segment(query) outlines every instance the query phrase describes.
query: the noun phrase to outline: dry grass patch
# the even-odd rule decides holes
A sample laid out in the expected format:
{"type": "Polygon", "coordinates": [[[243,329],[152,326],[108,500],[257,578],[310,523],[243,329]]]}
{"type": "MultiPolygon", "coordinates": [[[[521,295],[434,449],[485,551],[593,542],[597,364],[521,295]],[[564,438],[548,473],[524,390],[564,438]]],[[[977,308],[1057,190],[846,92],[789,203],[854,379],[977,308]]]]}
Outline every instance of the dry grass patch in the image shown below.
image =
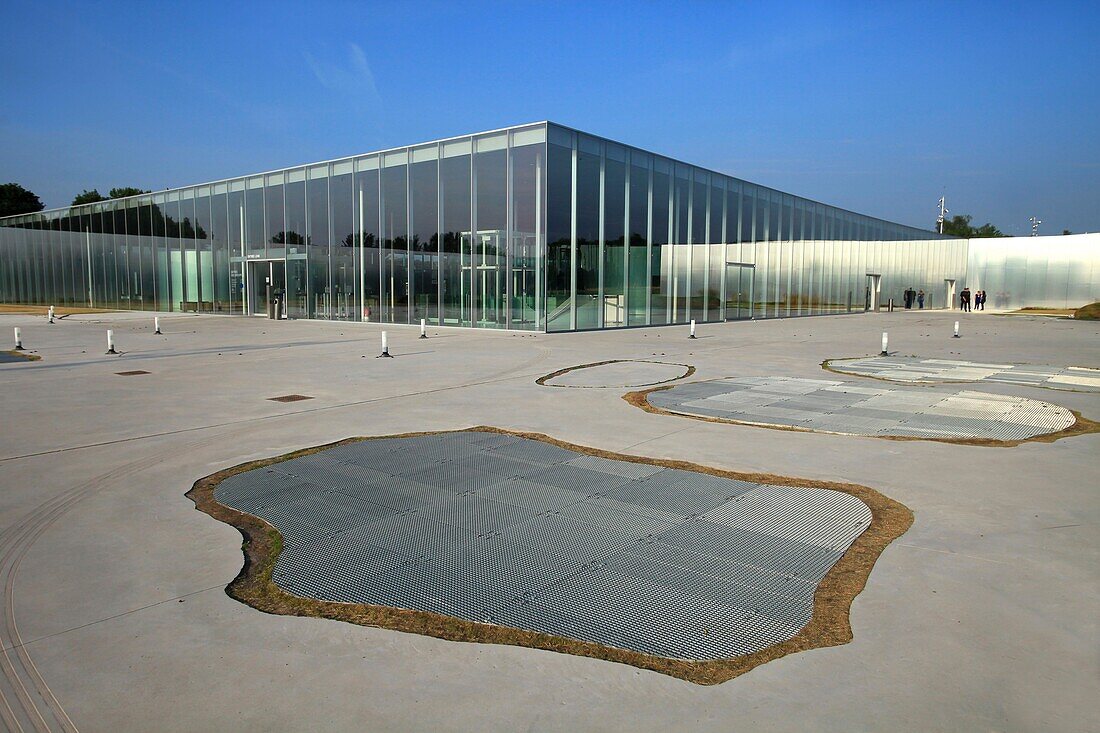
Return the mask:
{"type": "Polygon", "coordinates": [[[543,376],[536,379],[536,384],[543,386],[577,388],[600,388],[583,385],[552,385],[546,383],[550,380],[573,371],[618,363],[647,363],[682,367],[686,370],[684,374],[674,378],[648,383],[644,385],[621,385],[617,388],[628,388],[632,386],[648,386],[652,384],[661,384],[687,378],[693,375],[697,369],[692,365],[651,360],[631,359],[614,359],[567,367],[543,376]]]}
{"type": "Polygon", "coordinates": [[[718,684],[738,676],[761,664],[799,651],[845,644],[853,639],[849,618],[850,605],[864,587],[873,566],[885,547],[909,528],[914,518],[910,509],[868,487],[852,484],[809,480],[761,473],[741,473],[690,463],[614,453],[560,441],[541,434],[478,426],[467,430],[508,434],[544,442],[580,453],[616,460],[698,472],[720,477],[767,484],[832,489],[856,496],[872,510],[872,521],[827,574],[815,592],[812,620],[793,638],[752,654],[721,660],[699,661],[664,658],[572,639],[496,625],[472,622],[427,612],[363,604],[337,603],[295,596],[278,587],[270,578],[283,543],[279,531],[262,520],[217,502],[213,494],[219,483],[232,475],[360,440],[413,437],[451,431],[435,431],[347,439],[229,468],[197,481],[187,495],[200,511],[237,528],[243,536],[244,564],[239,574],[226,588],[228,595],[266,613],[326,618],[456,641],[516,645],[612,661],[662,673],[702,685],[718,684]]]}
{"type": "Polygon", "coordinates": [[[1072,316],[1075,320],[1100,320],[1100,302],[1096,302],[1081,307],[1071,312],[1072,316]]]}
{"type": "Polygon", "coordinates": [[[0,351],[1,354],[14,360],[37,361],[41,360],[41,355],[18,350],[6,350],[4,351],[0,351]]]}

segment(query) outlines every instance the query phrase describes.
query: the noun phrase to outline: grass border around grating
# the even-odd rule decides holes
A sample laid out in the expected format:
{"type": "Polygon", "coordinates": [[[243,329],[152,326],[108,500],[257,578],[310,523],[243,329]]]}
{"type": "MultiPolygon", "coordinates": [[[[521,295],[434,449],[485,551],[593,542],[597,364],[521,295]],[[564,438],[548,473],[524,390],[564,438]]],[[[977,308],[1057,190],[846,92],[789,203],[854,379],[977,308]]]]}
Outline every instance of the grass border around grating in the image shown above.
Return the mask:
{"type": "Polygon", "coordinates": [[[697,371],[693,365],[679,363],[640,359],[613,359],[603,361],[572,366],[564,368],[535,379],[536,385],[561,388],[602,389],[626,389],[663,384],[691,377],[697,371]],[[648,363],[684,367],[686,370],[684,374],[674,378],[641,384],[633,385],[618,385],[604,386],[582,385],[547,384],[548,381],[573,371],[602,366],[617,363],[648,363]]]}
{"type": "Polygon", "coordinates": [[[624,394],[623,399],[630,404],[650,413],[698,420],[706,422],[737,425],[781,431],[868,438],[897,441],[915,441],[934,442],[970,446],[1011,448],[1022,444],[1038,442],[1049,443],[1059,439],[1100,432],[1100,423],[1086,418],[1077,410],[1066,408],[1076,420],[1073,424],[1057,432],[1034,436],[1020,440],[998,440],[986,438],[928,437],[919,436],[875,435],[863,433],[847,433],[795,426],[736,420],[669,410],[655,406],[648,401],[649,394],[670,389],[678,385],[668,385],[624,394]]]}
{"type": "MultiPolygon", "coordinates": [[[[5,350],[0,352],[0,354],[12,357],[16,359],[31,362],[42,360],[40,355],[19,350],[5,350]]],[[[9,363],[18,363],[16,362],[6,362],[9,363]]]]}
{"type": "Polygon", "coordinates": [[[430,636],[451,641],[513,645],[582,656],[631,665],[705,686],[725,682],[767,662],[801,651],[846,644],[853,639],[849,618],[851,603],[863,589],[878,557],[891,542],[906,532],[913,522],[912,510],[871,488],[854,484],[811,480],[760,473],[740,473],[687,462],[621,454],[569,443],[541,434],[478,426],[465,429],[350,438],[232,467],[198,480],[186,494],[199,510],[238,529],[243,537],[244,564],[238,575],[225,589],[229,596],[266,613],[324,618],[430,636]],[[401,438],[465,431],[492,432],[536,440],[584,454],[616,460],[698,472],[714,476],[765,484],[832,489],[857,497],[872,510],[872,522],[833,566],[815,590],[812,620],[790,639],[754,653],[726,659],[697,661],[666,658],[547,634],[484,623],[473,622],[433,613],[365,604],[340,603],[300,597],[287,592],[272,582],[272,573],[282,546],[282,536],[273,526],[255,516],[221,504],[213,497],[217,485],[229,476],[338,446],[365,440],[401,438]]]}

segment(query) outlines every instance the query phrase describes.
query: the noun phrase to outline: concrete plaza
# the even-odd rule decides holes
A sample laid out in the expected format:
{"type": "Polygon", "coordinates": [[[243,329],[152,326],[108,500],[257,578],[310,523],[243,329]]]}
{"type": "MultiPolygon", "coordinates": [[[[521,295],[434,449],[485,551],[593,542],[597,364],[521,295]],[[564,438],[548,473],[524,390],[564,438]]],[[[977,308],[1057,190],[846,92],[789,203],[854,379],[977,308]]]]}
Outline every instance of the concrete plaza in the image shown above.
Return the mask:
{"type": "MultiPolygon", "coordinates": [[[[378,359],[380,325],[162,315],[163,336],[153,335],[152,313],[73,315],[48,326],[43,316],[0,315],[0,337],[20,326],[24,344],[43,360],[0,365],[4,413],[0,444],[0,585],[5,587],[0,688],[14,718],[26,726],[38,710],[47,728],[93,731],[264,729],[273,730],[1030,730],[1100,730],[1100,433],[1004,448],[778,431],[646,413],[621,399],[624,389],[565,389],[536,385],[536,378],[570,366],[616,359],[643,359],[696,366],[690,380],[778,375],[880,386],[884,383],[822,371],[822,360],[876,354],[887,330],[891,351],[923,358],[1100,367],[1100,327],[1094,322],[984,314],[903,312],[703,325],[691,341],[686,326],[555,335],[443,329],[387,328],[393,359],[378,359]],[[184,494],[199,477],[243,462],[352,436],[464,428],[475,424],[530,431],[591,447],[722,467],[871,486],[915,511],[914,527],[885,550],[852,608],[853,643],[786,656],[721,685],[704,687],[624,665],[523,648],[457,643],[325,620],[265,615],[228,597],[223,590],[242,565],[238,531],[195,510],[184,494]],[[311,400],[279,404],[269,397],[304,394],[311,400]],[[122,356],[105,356],[108,327],[122,356]],[[962,339],[951,339],[954,320],[962,320],[962,339]]],[[[981,382],[965,388],[1051,402],[1100,420],[1100,395],[981,382]]],[[[955,391],[960,385],[931,385],[919,389],[955,391]]]]}

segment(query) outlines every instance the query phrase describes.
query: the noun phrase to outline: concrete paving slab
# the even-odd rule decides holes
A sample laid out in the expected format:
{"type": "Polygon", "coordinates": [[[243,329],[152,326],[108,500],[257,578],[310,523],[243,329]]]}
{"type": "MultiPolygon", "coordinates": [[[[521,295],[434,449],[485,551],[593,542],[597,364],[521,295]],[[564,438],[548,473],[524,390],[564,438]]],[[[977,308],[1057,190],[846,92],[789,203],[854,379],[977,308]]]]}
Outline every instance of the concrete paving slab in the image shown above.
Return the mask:
{"type": "MultiPolygon", "coordinates": [[[[545,389],[532,380],[555,369],[609,359],[662,357],[696,365],[698,380],[736,376],[821,378],[820,361],[842,354],[877,354],[881,331],[890,331],[891,347],[926,357],[998,364],[1099,364],[1100,328],[1096,323],[948,313],[894,313],[708,325],[705,339],[688,341],[681,327],[523,337],[505,333],[453,331],[419,342],[419,328],[387,327],[394,360],[377,360],[378,324],[272,322],[219,316],[163,317],[164,337],[153,336],[151,317],[99,315],[89,322],[0,315],[0,330],[18,325],[43,362],[0,366],[6,417],[0,435],[0,520],[4,578],[20,557],[10,598],[22,647],[79,730],[256,730],[710,730],[737,727],[784,731],[910,729],[1091,731],[1100,728],[1100,634],[1099,435],[1000,449],[765,430],[641,413],[613,390],[545,389]],[[268,616],[231,600],[222,590],[242,566],[238,533],[196,511],[183,494],[197,478],[239,463],[357,435],[460,428],[478,424],[540,432],[583,445],[722,467],[871,485],[914,509],[916,524],[882,555],[852,610],[853,642],[773,661],[723,685],[703,687],[621,665],[529,649],[457,643],[322,620],[268,616]],[[102,355],[108,323],[125,355],[102,355]],[[266,398],[291,393],[312,395],[311,401],[279,405],[266,398]],[[950,339],[952,320],[965,319],[966,339],[950,339]],[[118,377],[128,367],[151,371],[143,377],[118,377]]],[[[1098,395],[979,381],[969,390],[1051,401],[1100,420],[1098,395]]],[[[839,380],[867,387],[854,375],[839,380]]]]}

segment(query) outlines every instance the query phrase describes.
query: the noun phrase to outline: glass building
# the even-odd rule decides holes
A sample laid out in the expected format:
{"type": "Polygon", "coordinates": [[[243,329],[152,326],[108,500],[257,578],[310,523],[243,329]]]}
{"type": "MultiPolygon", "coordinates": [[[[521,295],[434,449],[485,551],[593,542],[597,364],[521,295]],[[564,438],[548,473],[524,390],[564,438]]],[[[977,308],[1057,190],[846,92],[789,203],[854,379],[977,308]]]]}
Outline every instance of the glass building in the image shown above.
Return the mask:
{"type": "Polygon", "coordinates": [[[276,297],[284,317],[493,328],[558,331],[849,312],[873,309],[911,288],[924,290],[930,307],[949,306],[967,266],[966,241],[846,211],[550,123],[543,122],[115,200],[0,219],[0,302],[83,305],[100,308],[263,315],[276,297]]]}

